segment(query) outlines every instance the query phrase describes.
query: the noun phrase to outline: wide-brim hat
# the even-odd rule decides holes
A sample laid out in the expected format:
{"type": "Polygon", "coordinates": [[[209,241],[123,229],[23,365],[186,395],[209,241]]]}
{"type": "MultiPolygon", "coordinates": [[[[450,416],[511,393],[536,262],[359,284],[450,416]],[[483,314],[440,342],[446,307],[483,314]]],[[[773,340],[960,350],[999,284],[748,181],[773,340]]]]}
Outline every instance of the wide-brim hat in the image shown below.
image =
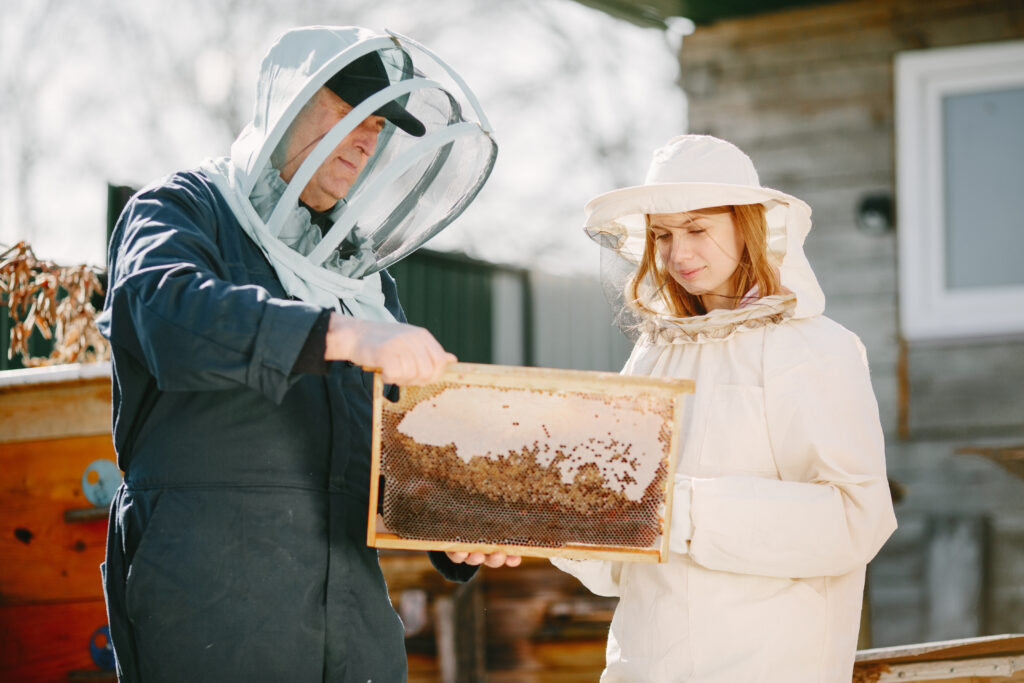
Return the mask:
{"type": "Polygon", "coordinates": [[[796,239],[801,244],[810,228],[810,207],[802,200],[780,191],[761,186],[756,170],[746,154],[729,142],[708,135],[681,135],[670,140],[655,152],[643,185],[622,188],[599,195],[586,203],[584,231],[601,246],[614,250],[633,263],[638,263],[643,253],[647,214],[685,212],[720,206],[761,204],[765,206],[768,225],[768,253],[780,263],[785,253],[787,242],[796,239]]]}
{"type": "MultiPolygon", "coordinates": [[[[599,195],[586,204],[584,229],[589,236],[607,250],[602,260],[602,278],[606,291],[621,311],[625,307],[624,289],[635,273],[644,253],[648,214],[687,212],[711,207],[760,204],[764,206],[767,225],[766,251],[769,262],[778,269],[782,287],[797,297],[795,317],[820,314],[824,307],[824,295],[803,251],[803,243],[811,227],[811,209],[804,201],[783,192],[762,186],[751,159],[732,143],[707,135],[683,135],[673,138],[655,152],[644,184],[615,190],[599,195]]],[[[655,287],[647,281],[650,296],[644,296],[648,310],[660,310],[655,287]]]]}

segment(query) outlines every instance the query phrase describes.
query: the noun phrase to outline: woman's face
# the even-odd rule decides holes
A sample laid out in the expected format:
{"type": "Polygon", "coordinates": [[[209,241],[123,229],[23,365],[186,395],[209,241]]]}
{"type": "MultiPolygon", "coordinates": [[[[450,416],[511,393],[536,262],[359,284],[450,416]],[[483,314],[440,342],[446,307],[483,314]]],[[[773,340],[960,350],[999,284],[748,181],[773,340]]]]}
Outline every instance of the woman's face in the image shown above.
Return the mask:
{"type": "Polygon", "coordinates": [[[728,209],[716,209],[706,212],[700,211],[650,215],[650,228],[661,259],[669,275],[689,293],[699,297],[707,310],[735,307],[738,293],[733,291],[732,278],[744,249],[742,237],[735,225],[732,212],[728,209]]]}

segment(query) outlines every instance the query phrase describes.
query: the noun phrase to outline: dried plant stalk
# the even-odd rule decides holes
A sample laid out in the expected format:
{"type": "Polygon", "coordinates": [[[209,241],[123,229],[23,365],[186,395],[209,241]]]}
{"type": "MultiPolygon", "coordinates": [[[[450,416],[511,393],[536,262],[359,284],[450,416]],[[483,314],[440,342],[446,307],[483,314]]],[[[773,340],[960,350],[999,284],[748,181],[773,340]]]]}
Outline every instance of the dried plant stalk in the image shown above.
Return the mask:
{"type": "Polygon", "coordinates": [[[30,367],[104,360],[109,358],[109,345],[95,326],[96,309],[91,302],[93,295],[103,295],[100,269],[84,265],[68,267],[37,259],[27,242],[20,242],[0,254],[0,304],[7,306],[12,323],[8,360],[20,353],[25,365],[30,367]],[[32,356],[27,341],[35,327],[45,339],[54,339],[54,347],[49,356],[32,356]]]}

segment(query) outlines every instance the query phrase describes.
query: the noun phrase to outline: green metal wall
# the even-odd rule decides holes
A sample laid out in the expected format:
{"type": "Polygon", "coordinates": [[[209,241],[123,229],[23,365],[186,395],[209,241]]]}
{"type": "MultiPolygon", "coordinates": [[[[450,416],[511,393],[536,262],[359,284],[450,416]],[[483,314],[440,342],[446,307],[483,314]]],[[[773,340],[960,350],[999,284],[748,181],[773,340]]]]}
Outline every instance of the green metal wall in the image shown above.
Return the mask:
{"type": "Polygon", "coordinates": [[[424,327],[430,331],[445,348],[453,353],[463,362],[493,363],[493,317],[492,277],[493,267],[454,255],[425,251],[418,251],[388,269],[396,281],[400,299],[410,323],[424,327]]]}

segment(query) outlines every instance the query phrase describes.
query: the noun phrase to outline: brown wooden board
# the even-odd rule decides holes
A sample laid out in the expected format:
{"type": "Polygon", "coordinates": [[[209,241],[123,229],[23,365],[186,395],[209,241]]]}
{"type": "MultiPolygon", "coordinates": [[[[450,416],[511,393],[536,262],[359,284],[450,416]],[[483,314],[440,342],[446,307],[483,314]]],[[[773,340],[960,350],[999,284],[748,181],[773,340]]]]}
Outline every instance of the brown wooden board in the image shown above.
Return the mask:
{"type": "MultiPolygon", "coordinates": [[[[684,395],[693,391],[693,381],[623,376],[613,373],[470,364],[453,364],[437,384],[422,389],[419,396],[433,396],[444,387],[495,388],[504,391],[531,391],[564,394],[575,392],[589,396],[598,396],[612,404],[616,400],[655,396],[672,406],[664,423],[670,437],[662,465],[665,469],[662,518],[654,535],[655,541],[650,547],[569,541],[557,544],[459,541],[454,538],[404,538],[394,530],[386,528],[377,514],[379,493],[377,485],[370,488],[368,544],[375,547],[429,550],[496,552],[537,557],[563,557],[597,559],[613,559],[654,562],[666,560],[675,454],[679,444],[679,426],[684,395]]],[[[416,403],[406,391],[396,405],[383,397],[383,381],[378,373],[375,377],[371,481],[377,482],[382,474],[382,451],[390,446],[384,443],[385,412],[400,413],[416,403]]],[[[487,426],[466,424],[464,428],[473,431],[475,438],[488,439],[487,426]]],[[[499,458],[489,466],[500,468],[512,459],[499,458]]],[[[444,492],[454,490],[444,483],[433,490],[444,492]]],[[[518,476],[515,483],[529,487],[528,481],[518,476]]],[[[612,430],[614,426],[603,424],[601,428],[612,430]]],[[[603,517],[600,524],[608,523],[603,517]]]]}
{"type": "Polygon", "coordinates": [[[70,366],[8,371],[0,373],[0,443],[88,435],[111,434],[111,385],[109,376],[104,374],[105,364],[96,366],[70,366]]]}
{"type": "Polygon", "coordinates": [[[79,679],[114,681],[113,673],[101,678],[101,669],[94,663],[90,650],[90,643],[94,632],[107,623],[104,601],[100,599],[48,604],[0,606],[0,680],[21,683],[37,683],[76,680],[75,671],[79,679]]]}
{"type": "Polygon", "coordinates": [[[994,461],[1016,477],[1024,478],[1024,445],[1016,445],[1001,447],[962,447],[957,449],[957,454],[974,455],[980,455],[994,461]]]}
{"type": "Polygon", "coordinates": [[[93,521],[69,523],[64,516],[67,511],[96,510],[81,491],[82,475],[88,465],[98,459],[114,459],[110,437],[106,435],[63,438],[50,440],[0,443],[0,604],[102,598],[99,567],[103,559],[106,539],[106,515],[103,509],[93,521]]]}
{"type": "Polygon", "coordinates": [[[859,651],[856,656],[856,663],[880,663],[893,664],[898,663],[961,659],[999,655],[1024,655],[1024,634],[1005,634],[992,636],[922,643],[907,645],[872,649],[859,651]]]}

